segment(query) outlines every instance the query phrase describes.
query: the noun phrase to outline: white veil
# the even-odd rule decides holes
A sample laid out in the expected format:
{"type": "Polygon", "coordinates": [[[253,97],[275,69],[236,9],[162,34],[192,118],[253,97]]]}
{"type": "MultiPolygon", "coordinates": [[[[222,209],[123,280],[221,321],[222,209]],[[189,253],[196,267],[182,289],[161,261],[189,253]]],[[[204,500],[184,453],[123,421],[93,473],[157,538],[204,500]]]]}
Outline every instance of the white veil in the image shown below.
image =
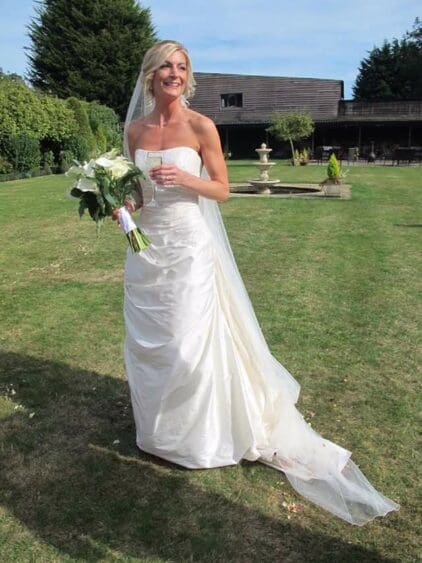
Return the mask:
{"type": "MultiPolygon", "coordinates": [[[[256,459],[284,472],[292,485],[300,494],[352,524],[362,525],[377,516],[383,515],[392,510],[397,510],[399,506],[376,491],[358,468],[350,459],[350,452],[323,438],[308,425],[295,407],[301,387],[290,374],[271,354],[255,315],[253,308],[235,261],[225,229],[217,202],[204,197],[199,197],[199,206],[213,241],[216,259],[216,278],[223,288],[219,295],[224,313],[239,349],[246,354],[249,367],[250,386],[256,391],[261,410],[260,420],[255,423],[264,429],[265,439],[246,459],[256,459]]],[[[124,149],[126,156],[130,158],[127,134],[130,123],[149,114],[154,108],[154,99],[144,88],[142,71],[136,84],[128,109],[124,132],[124,149]]],[[[208,178],[207,170],[203,169],[201,177],[208,178]]],[[[180,103],[185,104],[186,100],[182,99],[180,103]]]]}

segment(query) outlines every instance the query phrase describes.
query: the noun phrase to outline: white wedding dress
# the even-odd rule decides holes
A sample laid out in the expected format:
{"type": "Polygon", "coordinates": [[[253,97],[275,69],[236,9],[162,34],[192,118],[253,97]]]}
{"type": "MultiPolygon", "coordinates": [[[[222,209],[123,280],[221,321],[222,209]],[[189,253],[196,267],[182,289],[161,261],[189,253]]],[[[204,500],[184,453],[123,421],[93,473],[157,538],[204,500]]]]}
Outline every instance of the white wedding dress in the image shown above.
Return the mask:
{"type": "MultiPolygon", "coordinates": [[[[375,517],[397,509],[398,505],[377,492],[350,459],[350,452],[321,437],[305,421],[295,407],[300,386],[267,349],[258,354],[257,340],[264,339],[258,329],[250,331],[227,277],[225,268],[195,194],[181,187],[157,187],[154,204],[151,200],[152,190],[151,182],[143,181],[144,204],[140,212],[139,224],[152,244],[138,255],[128,252],[125,275],[125,315],[126,331],[125,360],[137,433],[137,445],[141,450],[188,468],[211,468],[236,464],[243,459],[265,463],[284,472],[295,489],[309,499],[349,522],[360,525],[375,517]]],[[[163,163],[172,163],[198,177],[201,173],[202,163],[199,154],[190,147],[176,147],[155,152],[163,157],[163,163]]],[[[136,149],[135,159],[137,165],[145,171],[147,151],[136,149]]]]}

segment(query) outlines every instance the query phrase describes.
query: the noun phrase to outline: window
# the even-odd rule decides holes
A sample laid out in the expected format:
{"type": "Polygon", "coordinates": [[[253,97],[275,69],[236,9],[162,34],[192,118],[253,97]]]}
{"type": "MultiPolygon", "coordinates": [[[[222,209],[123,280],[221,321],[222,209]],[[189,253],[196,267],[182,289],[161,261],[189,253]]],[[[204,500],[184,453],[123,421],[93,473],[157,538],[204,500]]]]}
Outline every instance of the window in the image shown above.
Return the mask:
{"type": "Polygon", "coordinates": [[[221,94],[221,108],[242,107],[243,107],[243,94],[241,93],[231,93],[229,94],[221,94]]]}

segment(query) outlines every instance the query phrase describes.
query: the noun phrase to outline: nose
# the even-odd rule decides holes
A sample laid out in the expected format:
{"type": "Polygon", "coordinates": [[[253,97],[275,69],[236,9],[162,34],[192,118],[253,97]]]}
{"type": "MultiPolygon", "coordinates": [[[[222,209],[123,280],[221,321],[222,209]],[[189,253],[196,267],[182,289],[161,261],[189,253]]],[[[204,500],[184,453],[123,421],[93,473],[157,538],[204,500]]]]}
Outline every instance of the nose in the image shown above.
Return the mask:
{"type": "Polygon", "coordinates": [[[172,65],[170,69],[170,75],[175,77],[178,76],[179,69],[178,68],[176,65],[172,65]]]}

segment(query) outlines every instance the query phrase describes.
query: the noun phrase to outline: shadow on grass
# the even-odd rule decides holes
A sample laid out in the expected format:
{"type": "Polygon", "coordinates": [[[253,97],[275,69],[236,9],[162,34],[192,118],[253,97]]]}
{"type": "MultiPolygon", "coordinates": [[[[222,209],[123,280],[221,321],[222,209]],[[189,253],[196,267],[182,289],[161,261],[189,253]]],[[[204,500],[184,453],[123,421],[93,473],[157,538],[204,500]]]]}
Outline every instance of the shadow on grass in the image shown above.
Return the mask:
{"type": "MultiPolygon", "coordinates": [[[[127,384],[121,380],[74,368],[62,363],[4,352],[0,357],[0,389],[16,404],[23,405],[15,410],[12,404],[1,425],[0,496],[7,509],[34,534],[66,555],[88,561],[99,561],[113,553],[113,558],[159,558],[168,561],[389,561],[375,552],[302,527],[295,523],[273,519],[246,506],[209,491],[190,480],[192,472],[138,452],[134,445],[135,431],[130,408],[127,384]],[[16,392],[11,394],[11,383],[16,392]]],[[[230,472],[235,467],[212,471],[230,472]]]]}
{"type": "Polygon", "coordinates": [[[406,227],[415,228],[422,227],[422,224],[394,224],[394,226],[399,227],[406,227]]]}

